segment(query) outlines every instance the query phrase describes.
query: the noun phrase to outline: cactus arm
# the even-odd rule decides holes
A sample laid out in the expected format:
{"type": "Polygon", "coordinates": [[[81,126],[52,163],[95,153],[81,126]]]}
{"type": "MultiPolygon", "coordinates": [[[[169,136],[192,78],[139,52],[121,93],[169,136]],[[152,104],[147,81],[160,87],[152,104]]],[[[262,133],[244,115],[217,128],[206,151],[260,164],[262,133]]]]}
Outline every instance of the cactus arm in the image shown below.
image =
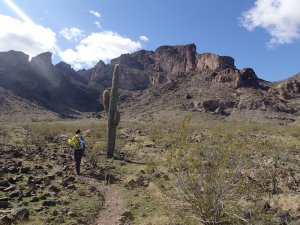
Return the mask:
{"type": "Polygon", "coordinates": [[[105,90],[103,93],[103,105],[106,112],[108,112],[109,108],[110,94],[108,90],[105,90]]]}

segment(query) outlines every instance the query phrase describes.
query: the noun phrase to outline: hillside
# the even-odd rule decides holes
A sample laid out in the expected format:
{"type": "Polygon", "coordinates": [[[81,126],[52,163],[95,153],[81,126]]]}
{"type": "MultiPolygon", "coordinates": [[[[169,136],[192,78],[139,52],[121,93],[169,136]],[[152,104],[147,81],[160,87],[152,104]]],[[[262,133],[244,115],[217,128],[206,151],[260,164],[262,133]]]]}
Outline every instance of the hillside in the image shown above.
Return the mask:
{"type": "Polygon", "coordinates": [[[63,62],[54,66],[51,61],[51,53],[44,53],[32,58],[29,62],[29,57],[23,53],[12,51],[0,53],[0,69],[1,87],[28,101],[33,102],[51,111],[65,115],[74,115],[86,112],[100,112],[103,108],[98,99],[103,90],[110,87],[113,68],[115,64],[120,64],[121,68],[120,89],[120,95],[121,107],[123,114],[150,114],[167,109],[172,109],[186,111],[201,111],[220,115],[229,120],[255,120],[262,121],[269,120],[284,121],[283,123],[296,122],[299,118],[299,104],[300,76],[296,75],[285,80],[273,83],[259,79],[252,68],[236,68],[233,58],[228,56],[220,56],[210,53],[204,53],[198,54],[194,44],[178,46],[162,46],[153,51],[142,50],[131,54],[126,54],[112,60],[110,64],[99,61],[93,68],[74,71],[71,66],[63,62]]]}

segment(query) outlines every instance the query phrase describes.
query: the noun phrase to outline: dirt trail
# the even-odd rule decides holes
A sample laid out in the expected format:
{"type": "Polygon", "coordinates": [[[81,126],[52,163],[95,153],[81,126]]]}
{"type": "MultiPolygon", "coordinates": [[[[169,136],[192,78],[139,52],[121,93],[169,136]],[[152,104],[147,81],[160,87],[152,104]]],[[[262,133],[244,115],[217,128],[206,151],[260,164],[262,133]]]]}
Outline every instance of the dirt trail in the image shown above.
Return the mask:
{"type": "Polygon", "coordinates": [[[125,206],[121,191],[120,190],[117,185],[113,184],[106,185],[106,181],[99,181],[95,179],[88,177],[82,176],[80,179],[91,186],[92,186],[96,187],[98,191],[102,194],[104,198],[104,202],[101,209],[100,210],[94,221],[94,225],[114,225],[121,224],[120,219],[125,211],[125,206]]]}

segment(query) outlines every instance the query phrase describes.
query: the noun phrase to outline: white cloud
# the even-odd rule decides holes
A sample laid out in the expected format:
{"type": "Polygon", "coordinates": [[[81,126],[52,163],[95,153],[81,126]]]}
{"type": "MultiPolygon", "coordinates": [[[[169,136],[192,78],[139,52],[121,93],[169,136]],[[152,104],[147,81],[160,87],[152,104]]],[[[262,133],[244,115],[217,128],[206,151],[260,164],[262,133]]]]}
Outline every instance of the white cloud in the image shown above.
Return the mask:
{"type": "Polygon", "coordinates": [[[19,17],[24,21],[30,22],[33,23],[33,21],[20,9],[17,5],[12,2],[14,1],[8,0],[4,0],[4,3],[6,3],[8,7],[12,9],[18,16],[19,17]]]}
{"type": "Polygon", "coordinates": [[[29,19],[22,21],[18,19],[0,14],[0,22],[1,26],[0,33],[0,51],[6,51],[13,50],[22,51],[31,56],[34,56],[40,53],[47,51],[53,51],[57,50],[56,43],[56,36],[55,32],[50,29],[34,23],[29,19]]]}
{"type": "Polygon", "coordinates": [[[243,26],[250,31],[252,31],[256,28],[260,27],[266,29],[271,36],[271,38],[267,45],[272,48],[274,45],[291,43],[296,40],[300,39],[300,0],[256,0],[254,7],[247,11],[242,14],[241,21],[243,26]]]}
{"type": "Polygon", "coordinates": [[[141,49],[141,45],[140,41],[136,42],[111,31],[101,31],[103,32],[93,33],[81,40],[79,44],[74,48],[76,50],[70,49],[60,52],[60,56],[62,60],[70,64],[77,69],[85,67],[89,67],[94,66],[100,59],[107,63],[112,59],[120,56],[121,54],[130,53],[141,49]]]}
{"type": "Polygon", "coordinates": [[[65,28],[60,31],[60,34],[65,38],[68,40],[72,40],[77,41],[84,36],[84,31],[79,29],[80,28],[73,27],[71,28],[65,28]]]}
{"type": "Polygon", "coordinates": [[[101,14],[99,12],[92,10],[87,11],[96,17],[99,18],[101,17],[101,14]]]}
{"type": "Polygon", "coordinates": [[[141,41],[145,42],[149,41],[148,37],[144,36],[146,35],[142,35],[139,37],[141,41]]]}

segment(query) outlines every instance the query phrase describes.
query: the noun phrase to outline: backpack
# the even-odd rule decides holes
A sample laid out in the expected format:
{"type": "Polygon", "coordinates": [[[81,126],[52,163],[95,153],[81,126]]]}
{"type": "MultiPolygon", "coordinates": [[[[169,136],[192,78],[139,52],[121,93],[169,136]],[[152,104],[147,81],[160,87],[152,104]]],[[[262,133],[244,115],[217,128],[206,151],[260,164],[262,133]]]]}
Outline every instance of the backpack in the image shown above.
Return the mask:
{"type": "Polygon", "coordinates": [[[79,143],[79,147],[84,149],[86,144],[85,145],[85,141],[83,137],[81,136],[79,136],[79,141],[78,139],[79,143]]]}

